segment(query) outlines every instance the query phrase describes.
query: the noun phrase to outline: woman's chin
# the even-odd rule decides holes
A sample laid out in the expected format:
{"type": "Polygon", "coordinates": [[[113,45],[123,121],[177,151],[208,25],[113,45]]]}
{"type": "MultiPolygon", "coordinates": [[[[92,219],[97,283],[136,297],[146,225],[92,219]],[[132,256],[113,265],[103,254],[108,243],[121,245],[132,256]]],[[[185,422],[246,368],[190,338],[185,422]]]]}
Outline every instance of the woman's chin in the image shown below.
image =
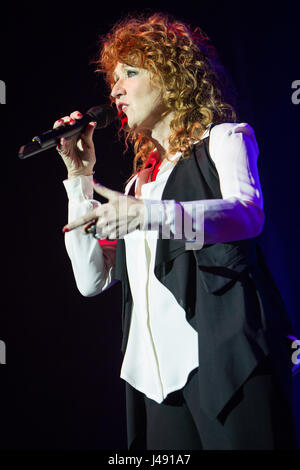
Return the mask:
{"type": "Polygon", "coordinates": [[[150,131],[145,126],[138,122],[134,121],[130,119],[126,116],[125,115],[123,120],[122,118],[122,127],[125,131],[130,132],[128,131],[147,135],[145,134],[150,134],[150,131]]]}

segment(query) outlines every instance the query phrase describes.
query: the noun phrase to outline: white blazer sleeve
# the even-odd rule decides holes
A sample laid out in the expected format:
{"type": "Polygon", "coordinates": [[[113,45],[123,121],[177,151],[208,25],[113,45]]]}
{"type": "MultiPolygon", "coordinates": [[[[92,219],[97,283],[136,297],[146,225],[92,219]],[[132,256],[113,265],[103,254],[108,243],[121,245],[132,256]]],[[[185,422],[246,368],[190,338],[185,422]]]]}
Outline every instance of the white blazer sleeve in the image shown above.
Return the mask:
{"type": "MultiPolygon", "coordinates": [[[[67,252],[71,261],[76,283],[79,290],[82,295],[88,297],[97,295],[115,283],[114,278],[115,253],[116,243],[107,241],[100,246],[99,241],[95,239],[92,235],[84,232],[83,227],[78,228],[65,234],[65,243],[67,252]]],[[[99,201],[93,200],[93,181],[92,176],[80,176],[63,182],[69,199],[68,208],[68,223],[92,210],[95,206],[100,205],[99,201]]]]}

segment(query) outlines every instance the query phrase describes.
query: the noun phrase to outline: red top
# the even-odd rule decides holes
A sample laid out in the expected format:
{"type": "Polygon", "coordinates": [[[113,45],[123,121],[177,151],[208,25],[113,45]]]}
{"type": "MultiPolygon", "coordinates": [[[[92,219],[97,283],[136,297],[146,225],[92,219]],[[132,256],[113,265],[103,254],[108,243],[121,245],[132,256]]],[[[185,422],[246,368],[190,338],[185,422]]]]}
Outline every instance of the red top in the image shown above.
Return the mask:
{"type": "Polygon", "coordinates": [[[160,156],[157,150],[151,152],[148,158],[144,167],[145,168],[149,169],[152,168],[152,172],[150,172],[147,182],[151,181],[155,181],[158,172],[161,164],[160,156]]]}

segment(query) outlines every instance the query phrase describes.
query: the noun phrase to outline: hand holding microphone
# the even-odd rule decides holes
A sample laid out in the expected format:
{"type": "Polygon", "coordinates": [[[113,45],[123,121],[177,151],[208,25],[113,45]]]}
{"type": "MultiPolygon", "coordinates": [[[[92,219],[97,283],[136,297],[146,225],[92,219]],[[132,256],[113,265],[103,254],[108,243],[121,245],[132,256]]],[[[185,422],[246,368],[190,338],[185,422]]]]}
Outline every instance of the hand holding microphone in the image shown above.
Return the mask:
{"type": "Polygon", "coordinates": [[[72,178],[81,175],[91,175],[96,161],[95,151],[92,138],[94,130],[104,128],[111,124],[118,116],[116,110],[109,105],[103,105],[94,107],[88,110],[86,114],[82,115],[79,111],[75,111],[69,116],[64,117],[54,123],[53,129],[33,138],[31,143],[21,147],[19,151],[19,158],[24,159],[51,148],[56,147],[62,158],[68,170],[68,178],[72,178]]]}
{"type": "MultiPolygon", "coordinates": [[[[90,121],[81,133],[78,140],[78,134],[76,134],[67,140],[64,136],[60,138],[60,142],[56,147],[56,148],[67,168],[68,174],[68,179],[83,175],[86,176],[93,174],[93,170],[96,160],[95,150],[93,140],[93,135],[97,122],[95,121],[90,121]]],[[[53,129],[65,128],[67,126],[73,126],[84,116],[78,111],[74,111],[68,116],[66,116],[58,120],[54,123],[53,129]]]]}

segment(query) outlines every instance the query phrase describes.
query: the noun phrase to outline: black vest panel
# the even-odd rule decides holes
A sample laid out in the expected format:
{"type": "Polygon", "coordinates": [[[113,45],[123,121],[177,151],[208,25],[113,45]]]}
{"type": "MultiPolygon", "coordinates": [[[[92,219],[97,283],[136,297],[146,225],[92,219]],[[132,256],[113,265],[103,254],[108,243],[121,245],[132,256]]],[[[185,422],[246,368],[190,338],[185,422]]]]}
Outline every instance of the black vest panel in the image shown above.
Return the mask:
{"type": "MultiPolygon", "coordinates": [[[[282,382],[289,380],[290,352],[285,345],[284,336],[291,333],[292,329],[280,295],[265,265],[257,238],[222,243],[206,244],[199,250],[186,250],[185,241],[158,238],[155,262],[155,274],[159,281],[167,287],[185,311],[187,320],[198,333],[199,365],[200,406],[207,415],[213,418],[219,414],[237,389],[241,386],[261,360],[267,355],[271,356],[281,373],[283,367],[286,374],[282,382]]],[[[162,200],[187,201],[222,198],[217,170],[209,154],[209,137],[194,146],[189,157],[180,159],[169,176],[162,195],[162,200]]],[[[130,326],[132,300],[127,273],[124,239],[119,239],[117,243],[116,268],[116,278],[122,282],[123,303],[122,312],[123,339],[121,350],[125,352],[130,326]]]]}

